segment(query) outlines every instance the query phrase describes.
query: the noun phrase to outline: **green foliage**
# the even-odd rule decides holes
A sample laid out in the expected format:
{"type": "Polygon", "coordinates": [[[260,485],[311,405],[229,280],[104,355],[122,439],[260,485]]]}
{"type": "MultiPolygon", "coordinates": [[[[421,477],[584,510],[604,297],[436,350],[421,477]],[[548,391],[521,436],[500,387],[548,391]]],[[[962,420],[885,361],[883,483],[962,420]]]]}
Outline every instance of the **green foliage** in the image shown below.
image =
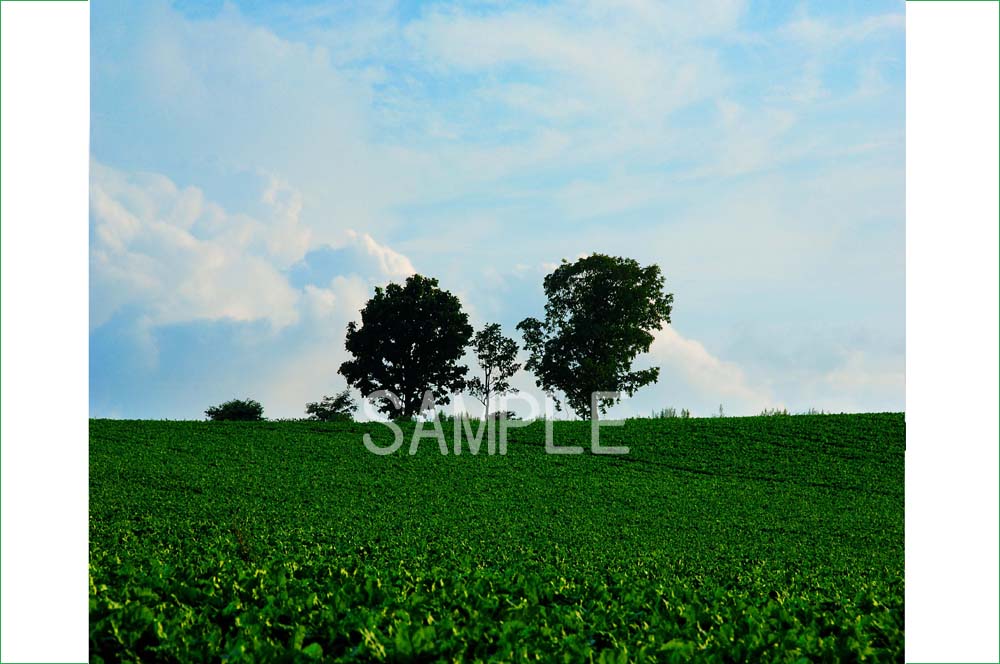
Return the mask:
{"type": "Polygon", "coordinates": [[[357,409],[357,405],[351,396],[349,390],[345,390],[332,397],[326,396],[319,402],[307,403],[305,411],[310,421],[353,421],[353,414],[357,409]]]}
{"type": "MultiPolygon", "coordinates": [[[[288,662],[429,661],[760,662],[901,661],[904,648],[904,423],[902,414],[637,420],[602,430],[602,444],[631,446],[627,457],[545,455],[542,422],[512,430],[507,456],[440,455],[434,446],[383,457],[366,452],[360,438],[367,431],[383,446],[392,434],[378,423],[266,422],[252,424],[94,420],[90,427],[90,644],[92,661],[288,662]]],[[[589,444],[590,422],[554,422],[556,444],[589,444]]]]}
{"type": "MultiPolygon", "coordinates": [[[[571,263],[565,261],[543,280],[547,300],[544,321],[529,317],[518,324],[530,356],[525,368],[535,373],[537,385],[555,398],[557,391],[564,394],[566,403],[579,416],[598,417],[598,412],[592,412],[591,395],[596,392],[622,392],[629,395],[658,379],[659,371],[656,367],[631,371],[632,362],[640,353],[648,351],[653,340],[652,332],[670,321],[673,295],[664,291],[664,279],[658,265],[642,267],[634,260],[595,253],[571,263]]],[[[598,402],[598,410],[602,414],[617,400],[602,397],[598,402]]]]}
{"type": "Polygon", "coordinates": [[[210,407],[206,409],[205,414],[210,420],[217,421],[258,421],[263,420],[263,407],[259,402],[249,399],[244,400],[234,399],[219,405],[210,407]]]}
{"type": "Polygon", "coordinates": [[[377,391],[386,390],[396,395],[402,403],[397,404],[387,399],[377,400],[378,409],[394,420],[410,418],[422,412],[425,392],[430,390],[434,406],[450,403],[449,393],[463,389],[467,367],[457,365],[472,335],[473,331],[457,297],[439,288],[437,279],[412,274],[402,286],[391,282],[384,288],[376,288],[374,295],[361,311],[362,326],[352,321],[347,327],[346,348],[355,358],[341,364],[339,372],[367,398],[377,391]]]}
{"type": "Polygon", "coordinates": [[[522,366],[516,362],[518,346],[513,340],[502,335],[500,324],[491,324],[475,334],[471,344],[483,373],[483,378],[476,376],[466,382],[466,391],[483,403],[488,420],[491,399],[495,397],[518,392],[510,384],[509,380],[522,366]]]}

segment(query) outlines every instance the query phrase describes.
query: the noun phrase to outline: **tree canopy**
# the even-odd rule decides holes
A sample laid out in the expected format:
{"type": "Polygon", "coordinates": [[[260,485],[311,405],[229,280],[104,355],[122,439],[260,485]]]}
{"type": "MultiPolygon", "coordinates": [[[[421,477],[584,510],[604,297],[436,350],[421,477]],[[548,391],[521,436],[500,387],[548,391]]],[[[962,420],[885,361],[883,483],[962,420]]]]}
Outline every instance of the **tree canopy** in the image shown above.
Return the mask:
{"type": "MultiPolygon", "coordinates": [[[[656,367],[632,371],[632,363],[639,353],[648,351],[653,340],[652,332],[670,321],[673,295],[664,291],[664,278],[658,265],[642,267],[636,260],[594,253],[571,263],[565,261],[544,279],[544,291],[547,297],[544,320],[525,318],[518,325],[530,356],[524,367],[535,374],[537,385],[556,398],[557,408],[562,406],[555,392],[562,392],[569,407],[577,414],[598,418],[598,412],[591,412],[591,400],[593,392],[622,392],[631,395],[640,388],[657,380],[660,372],[656,367]]],[[[598,402],[598,411],[603,414],[617,400],[602,397],[598,402]]]]}
{"type": "Polygon", "coordinates": [[[409,418],[421,412],[425,392],[430,391],[432,406],[450,403],[449,393],[462,390],[468,367],[458,365],[473,332],[459,299],[450,292],[440,289],[437,280],[416,274],[408,278],[403,286],[393,283],[375,289],[375,293],[361,311],[361,325],[352,322],[348,324],[345,347],[354,358],[343,363],[338,371],[367,398],[377,391],[387,390],[399,398],[396,404],[390,399],[375,400],[377,408],[393,419],[409,418]]]}

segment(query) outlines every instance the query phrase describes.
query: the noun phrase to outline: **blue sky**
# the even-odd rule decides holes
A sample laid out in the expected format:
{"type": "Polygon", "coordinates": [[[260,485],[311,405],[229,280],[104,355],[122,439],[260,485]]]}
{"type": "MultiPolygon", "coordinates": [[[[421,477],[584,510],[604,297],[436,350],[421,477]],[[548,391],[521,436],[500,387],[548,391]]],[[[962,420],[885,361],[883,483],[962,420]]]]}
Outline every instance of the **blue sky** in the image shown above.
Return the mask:
{"type": "MultiPolygon", "coordinates": [[[[672,321],[637,364],[662,366],[661,378],[614,411],[622,416],[672,405],[708,415],[721,403],[729,414],[753,414],[765,407],[859,411],[904,410],[904,2],[654,2],[493,2],[239,3],[94,0],[91,4],[91,414],[96,417],[200,418],[205,407],[238,395],[257,398],[273,418],[302,416],[304,403],[342,389],[343,331],[375,287],[420,271],[460,296],[475,326],[499,321],[510,336],[521,317],[542,314],[542,278],[559,261],[598,251],[660,264],[676,300],[672,321]]],[[[515,383],[531,391],[533,378],[522,372],[515,383]]]]}

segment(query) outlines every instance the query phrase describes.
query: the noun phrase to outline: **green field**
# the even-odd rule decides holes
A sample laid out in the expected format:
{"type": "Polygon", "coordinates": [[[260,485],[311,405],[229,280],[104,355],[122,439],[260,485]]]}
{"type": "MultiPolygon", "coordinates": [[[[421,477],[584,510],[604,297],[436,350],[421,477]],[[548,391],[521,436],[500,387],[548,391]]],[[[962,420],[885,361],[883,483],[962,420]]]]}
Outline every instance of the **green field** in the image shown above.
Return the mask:
{"type": "MultiPolygon", "coordinates": [[[[541,422],[512,432],[507,455],[441,455],[434,440],[423,440],[419,452],[377,456],[364,449],[360,435],[368,430],[387,443],[390,433],[380,424],[282,422],[225,423],[92,420],[90,425],[91,649],[93,661],[512,661],[903,661],[905,421],[902,414],[697,419],[629,420],[622,428],[603,428],[601,443],[630,445],[628,456],[545,455],[541,422]]],[[[556,443],[589,445],[589,422],[557,422],[556,443]]]]}

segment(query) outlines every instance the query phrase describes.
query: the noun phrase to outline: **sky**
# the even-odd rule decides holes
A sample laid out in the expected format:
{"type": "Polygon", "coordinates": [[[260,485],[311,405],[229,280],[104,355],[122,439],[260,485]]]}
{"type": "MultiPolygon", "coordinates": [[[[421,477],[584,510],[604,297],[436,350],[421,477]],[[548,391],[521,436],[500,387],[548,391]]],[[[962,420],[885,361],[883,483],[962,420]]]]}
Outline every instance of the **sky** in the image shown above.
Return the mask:
{"type": "MultiPolygon", "coordinates": [[[[635,366],[661,366],[660,380],[613,409],[612,416],[642,415],[667,407],[750,416],[766,408],[841,412],[900,411],[905,409],[904,214],[904,2],[662,2],[635,0],[544,2],[126,2],[94,0],[91,4],[90,407],[92,417],[200,419],[206,407],[235,397],[258,399],[269,417],[303,417],[305,404],[347,387],[337,368],[347,357],[343,333],[375,288],[418,272],[458,295],[475,328],[497,321],[518,342],[517,321],[544,313],[543,277],[562,261],[597,252],[658,264],[675,299],[671,319],[635,366]]],[[[538,395],[531,374],[520,371],[513,384],[538,395]]],[[[474,398],[462,405],[477,414],[474,398]]]]}

